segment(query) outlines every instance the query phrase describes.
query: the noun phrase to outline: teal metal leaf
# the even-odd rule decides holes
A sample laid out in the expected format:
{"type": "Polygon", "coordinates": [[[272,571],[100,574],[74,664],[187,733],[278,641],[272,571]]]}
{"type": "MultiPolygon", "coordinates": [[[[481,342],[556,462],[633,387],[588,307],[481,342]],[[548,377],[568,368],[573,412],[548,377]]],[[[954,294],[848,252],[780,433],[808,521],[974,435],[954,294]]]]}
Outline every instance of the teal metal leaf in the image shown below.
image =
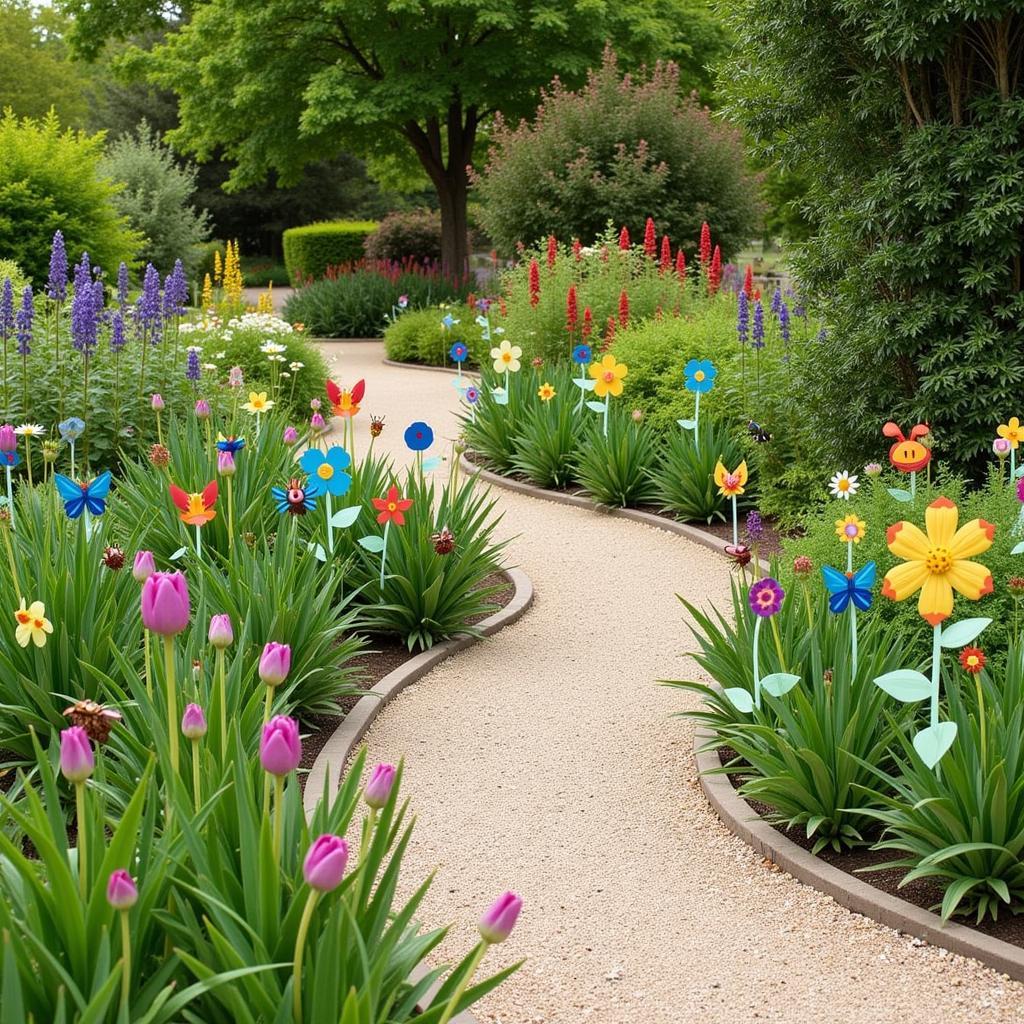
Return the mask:
{"type": "Polygon", "coordinates": [[[354,524],[358,517],[362,506],[351,506],[340,509],[333,513],[331,520],[332,527],[337,528],[347,528],[354,524]]]}
{"type": "Polygon", "coordinates": [[[726,696],[735,707],[742,713],[748,713],[752,711],[754,707],[753,697],[748,691],[742,688],[737,687],[735,688],[726,688],[724,692],[726,696]]]}
{"type": "Polygon", "coordinates": [[[962,620],[952,624],[942,631],[940,635],[941,646],[945,648],[961,648],[973,642],[992,621],[991,618],[980,617],[962,620]]]}
{"type": "Polygon", "coordinates": [[[957,736],[957,724],[953,722],[942,722],[918,732],[913,739],[913,744],[920,757],[929,768],[934,768],[942,757],[949,749],[957,736]]]}
{"type": "Polygon", "coordinates": [[[796,685],[799,681],[799,676],[791,674],[779,672],[768,675],[762,678],[760,685],[763,690],[775,697],[781,697],[796,685]]]}
{"type": "Polygon", "coordinates": [[[358,540],[359,545],[372,553],[379,553],[383,551],[384,547],[384,542],[382,537],[377,535],[369,535],[358,540]]]}
{"type": "Polygon", "coordinates": [[[602,401],[587,401],[586,404],[588,408],[595,412],[602,413],[605,411],[605,403],[602,401]]]}
{"type": "Polygon", "coordinates": [[[874,682],[884,691],[899,701],[906,703],[915,702],[927,698],[931,695],[931,681],[921,673],[914,670],[900,669],[875,678],[874,682]]]}
{"type": "Polygon", "coordinates": [[[685,430],[693,430],[696,425],[696,421],[691,419],[680,419],[676,421],[680,427],[685,430]]]}
{"type": "Polygon", "coordinates": [[[889,487],[891,488],[887,488],[888,493],[896,500],[902,502],[911,502],[913,499],[913,495],[908,491],[903,489],[889,487]]]}
{"type": "Polygon", "coordinates": [[[443,460],[441,456],[437,455],[438,456],[432,456],[424,460],[422,464],[422,468],[424,472],[429,472],[439,468],[442,464],[443,460]]]}

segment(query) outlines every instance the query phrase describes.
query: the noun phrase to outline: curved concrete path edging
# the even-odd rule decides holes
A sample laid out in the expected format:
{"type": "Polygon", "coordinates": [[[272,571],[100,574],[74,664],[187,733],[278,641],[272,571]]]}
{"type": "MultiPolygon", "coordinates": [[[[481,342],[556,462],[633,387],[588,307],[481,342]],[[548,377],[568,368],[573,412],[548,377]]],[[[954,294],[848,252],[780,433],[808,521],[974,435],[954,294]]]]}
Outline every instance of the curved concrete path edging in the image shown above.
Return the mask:
{"type": "Polygon", "coordinates": [[[715,749],[700,750],[713,738],[707,730],[697,729],[694,741],[694,753],[704,794],[726,827],[759,853],[798,880],[824,893],[849,910],[871,918],[887,926],[958,954],[973,958],[1016,980],[1024,980],[1024,949],[954,922],[943,923],[939,916],[898,897],[885,892],[822,860],[788,838],[763,819],[737,792],[725,774],[714,773],[721,765],[715,749]]]}
{"type": "MultiPolygon", "coordinates": [[[[708,774],[721,766],[714,750],[701,750],[712,737],[706,730],[698,729],[694,741],[694,755],[703,792],[725,826],[736,836],[799,881],[826,894],[846,908],[896,930],[979,961],[1012,978],[1024,981],[1024,949],[951,921],[946,923],[936,914],[883,891],[809,853],[759,817],[723,774],[708,774]]],[[[725,554],[726,542],[691,525],[638,510],[600,506],[585,496],[552,491],[481,468],[462,456],[462,468],[490,484],[547,501],[629,519],[673,533],[725,554]]]]}
{"type": "MultiPolygon", "coordinates": [[[[443,660],[480,641],[481,637],[467,635],[443,641],[412,657],[382,678],[351,709],[319,753],[307,775],[304,793],[304,804],[307,815],[311,813],[323,791],[324,782],[333,767],[339,771],[345,766],[361,739],[386,704],[411,684],[417,681],[443,660]]],[[[479,623],[478,628],[482,637],[489,637],[520,618],[533,603],[534,591],[530,578],[519,568],[501,570],[515,590],[509,603],[479,623]]]]}
{"type": "MultiPolygon", "coordinates": [[[[369,727],[387,703],[408,686],[421,678],[442,661],[480,640],[478,636],[463,636],[444,641],[414,656],[385,676],[364,696],[360,699],[331,736],[309,770],[304,791],[304,807],[307,817],[311,815],[323,791],[325,779],[330,775],[332,764],[338,771],[346,764],[369,727]]],[[[532,604],[534,596],[532,580],[517,567],[501,570],[515,589],[511,601],[478,625],[482,637],[489,637],[520,618],[532,604]]],[[[478,1019],[468,1010],[455,1016],[450,1024],[479,1024],[478,1019]]],[[[423,1011],[429,1006],[442,983],[440,978],[428,991],[419,1005],[423,1011]]],[[[411,972],[411,980],[417,983],[427,972],[427,966],[420,964],[411,972]]]]}

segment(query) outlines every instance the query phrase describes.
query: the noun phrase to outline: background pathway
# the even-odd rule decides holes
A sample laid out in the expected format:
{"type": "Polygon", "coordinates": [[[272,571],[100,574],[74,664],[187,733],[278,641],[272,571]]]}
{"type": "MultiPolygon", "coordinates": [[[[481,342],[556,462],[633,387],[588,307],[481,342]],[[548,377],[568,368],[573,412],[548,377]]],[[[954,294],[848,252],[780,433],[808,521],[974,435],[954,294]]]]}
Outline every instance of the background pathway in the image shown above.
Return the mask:
{"type": "MultiPolygon", "coordinates": [[[[524,913],[511,939],[488,960],[493,968],[526,956],[525,967],[476,1008],[481,1021],[513,1024],[743,1024],[751,1020],[807,1024],[979,1024],[1024,1020],[1024,987],[973,962],[909,939],[849,911],[771,867],[721,825],[701,793],[692,756],[692,725],[671,715],[694,699],[655,684],[655,679],[692,677],[696,667],[681,655],[691,644],[677,592],[702,605],[727,601],[729,569],[720,555],[654,528],[494,490],[505,516],[500,533],[513,538],[508,561],[525,569],[536,587],[535,605],[520,622],[441,665],[388,706],[368,735],[369,762],[406,758],[406,790],[419,817],[404,871],[409,887],[440,867],[422,915],[428,925],[456,922],[442,951],[454,959],[475,940],[475,923],[486,904],[508,887],[525,897],[524,913]]],[[[382,366],[378,343],[325,344],[337,380],[367,379],[364,413],[386,414],[386,445],[404,462],[402,431],[415,418],[429,421],[440,438],[456,435],[454,388],[448,375],[382,366]]],[[[359,415],[359,451],[366,449],[368,415],[359,415]]]]}

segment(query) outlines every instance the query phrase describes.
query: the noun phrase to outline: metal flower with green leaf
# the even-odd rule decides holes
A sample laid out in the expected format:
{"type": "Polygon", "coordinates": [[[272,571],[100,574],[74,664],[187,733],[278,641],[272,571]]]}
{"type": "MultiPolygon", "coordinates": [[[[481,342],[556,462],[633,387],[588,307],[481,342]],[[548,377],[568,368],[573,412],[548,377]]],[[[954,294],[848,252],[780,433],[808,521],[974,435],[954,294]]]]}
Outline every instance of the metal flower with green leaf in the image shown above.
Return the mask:
{"type": "Polygon", "coordinates": [[[902,521],[890,526],[887,532],[887,543],[891,553],[906,560],[888,571],[883,582],[882,595],[900,602],[919,592],[919,614],[933,627],[931,679],[916,670],[900,669],[876,678],[876,685],[905,704],[930,699],[930,724],[914,736],[913,745],[928,767],[934,767],[954,742],[957,732],[956,722],[939,722],[939,696],[941,649],[960,648],[973,642],[992,621],[986,617],[962,620],[943,629],[942,624],[953,613],[954,591],[970,600],[977,600],[993,591],[992,575],[985,566],[970,560],[988,549],[993,541],[995,525],[977,518],[958,528],[958,508],[950,499],[939,497],[926,508],[926,531],[909,522],[902,521]]]}

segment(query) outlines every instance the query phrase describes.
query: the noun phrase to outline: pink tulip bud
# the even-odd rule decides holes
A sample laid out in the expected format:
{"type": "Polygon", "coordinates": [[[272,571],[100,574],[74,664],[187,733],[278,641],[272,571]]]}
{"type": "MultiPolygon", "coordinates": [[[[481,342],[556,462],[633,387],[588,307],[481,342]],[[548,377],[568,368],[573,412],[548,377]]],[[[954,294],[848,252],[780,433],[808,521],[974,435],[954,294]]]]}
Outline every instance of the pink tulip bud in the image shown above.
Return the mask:
{"type": "Polygon", "coordinates": [[[310,420],[311,429],[316,432],[321,432],[325,430],[326,426],[324,418],[320,412],[314,412],[310,420]]]}
{"type": "Polygon", "coordinates": [[[61,732],[60,761],[60,770],[67,780],[75,784],[84,783],[93,773],[95,766],[95,760],[88,734],[83,727],[73,726],[61,732]]]}
{"type": "Polygon", "coordinates": [[[260,758],[263,769],[270,774],[277,776],[285,776],[298,767],[303,756],[297,721],[289,717],[279,715],[270,719],[263,728],[260,747],[260,758]]]}
{"type": "Polygon", "coordinates": [[[216,614],[211,617],[208,634],[208,639],[211,645],[220,650],[228,648],[234,641],[231,619],[227,614],[216,614]]]}
{"type": "Polygon", "coordinates": [[[195,405],[195,415],[200,420],[208,420],[211,416],[211,408],[207,400],[203,399],[198,399],[195,405]]]}
{"type": "Polygon", "coordinates": [[[480,920],[479,930],[484,941],[490,944],[496,944],[505,941],[509,936],[515,925],[522,907],[522,899],[514,893],[506,892],[496,900],[480,920]]]}
{"type": "Polygon", "coordinates": [[[155,562],[153,552],[145,550],[136,551],[133,568],[133,576],[137,582],[144,583],[155,571],[155,562]]]}
{"type": "Polygon", "coordinates": [[[261,679],[267,686],[275,687],[286,679],[290,670],[291,658],[291,649],[289,645],[270,642],[265,645],[259,664],[259,675],[261,679]]]}
{"type": "Polygon", "coordinates": [[[308,849],[303,865],[304,878],[311,887],[321,892],[331,891],[341,884],[347,864],[349,850],[347,842],[338,836],[329,834],[319,836],[308,849]]]}
{"type": "Polygon", "coordinates": [[[165,405],[162,395],[158,393],[154,393],[151,398],[151,404],[153,411],[161,411],[164,409],[165,405]]]}
{"type": "Polygon", "coordinates": [[[321,407],[321,401],[317,398],[313,398],[310,402],[310,406],[313,411],[318,411],[321,407]]]}
{"type": "Polygon", "coordinates": [[[110,906],[119,911],[126,911],[135,905],[138,899],[138,891],[135,881],[125,869],[118,869],[111,874],[108,883],[106,896],[110,906]]]}
{"type": "Polygon", "coordinates": [[[217,458],[217,471],[220,476],[226,477],[233,476],[237,470],[233,453],[229,451],[219,451],[217,458]]]}
{"type": "Polygon", "coordinates": [[[0,427],[0,451],[12,452],[17,450],[17,437],[11,424],[5,424],[0,427]]]}
{"type": "Polygon", "coordinates": [[[298,432],[295,427],[289,425],[284,429],[283,438],[284,443],[290,445],[296,443],[298,439],[298,432]]]}
{"type": "Polygon", "coordinates": [[[205,736],[207,729],[207,724],[204,713],[201,707],[194,703],[189,703],[184,712],[181,724],[181,731],[188,740],[198,740],[205,736]]]}
{"type": "Polygon", "coordinates": [[[396,770],[394,766],[389,764],[377,764],[373,770],[364,788],[364,799],[367,805],[375,809],[380,809],[388,802],[396,775],[396,770]]]}
{"type": "Polygon", "coordinates": [[[154,572],[143,584],[141,598],[141,613],[144,626],[152,632],[166,636],[173,636],[183,631],[188,625],[190,614],[190,604],[188,586],[184,576],[179,572],[154,572]]]}

